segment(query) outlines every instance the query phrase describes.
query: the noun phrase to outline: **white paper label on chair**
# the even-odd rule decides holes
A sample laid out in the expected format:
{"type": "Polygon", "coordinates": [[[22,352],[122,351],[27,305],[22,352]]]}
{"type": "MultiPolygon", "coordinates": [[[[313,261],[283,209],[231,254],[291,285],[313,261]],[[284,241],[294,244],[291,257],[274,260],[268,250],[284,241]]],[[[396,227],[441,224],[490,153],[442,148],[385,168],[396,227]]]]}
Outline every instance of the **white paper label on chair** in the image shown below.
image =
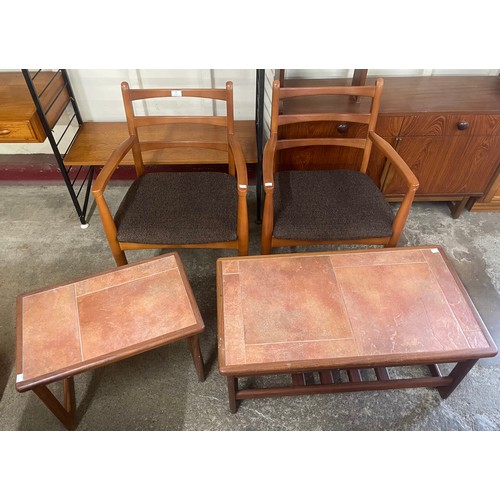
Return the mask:
{"type": "Polygon", "coordinates": [[[435,253],[439,253],[439,250],[434,248],[430,250],[432,251],[430,252],[435,253]]]}
{"type": "Polygon", "coordinates": [[[24,379],[24,377],[22,373],[16,376],[16,383],[22,382],[24,379]]]}
{"type": "Polygon", "coordinates": [[[242,189],[246,189],[247,187],[247,185],[241,184],[238,186],[242,189]]]}
{"type": "Polygon", "coordinates": [[[266,186],[271,186],[274,184],[271,182],[267,182],[263,184],[266,186]]]}
{"type": "Polygon", "coordinates": [[[178,97],[182,96],[182,91],[180,90],[172,90],[171,92],[171,96],[176,97],[178,97]]]}

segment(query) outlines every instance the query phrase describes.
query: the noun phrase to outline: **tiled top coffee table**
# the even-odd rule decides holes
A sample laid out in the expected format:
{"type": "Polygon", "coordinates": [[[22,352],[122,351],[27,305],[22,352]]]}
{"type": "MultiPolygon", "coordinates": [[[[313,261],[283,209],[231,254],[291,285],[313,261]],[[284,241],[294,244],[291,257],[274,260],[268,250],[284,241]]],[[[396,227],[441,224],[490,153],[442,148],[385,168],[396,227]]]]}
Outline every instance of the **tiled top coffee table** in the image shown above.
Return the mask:
{"type": "Polygon", "coordinates": [[[218,298],[219,371],[228,378],[230,408],[235,413],[238,400],[261,397],[413,387],[438,387],[442,397],[448,397],[479,358],[495,356],[497,349],[454,270],[440,247],[401,248],[322,253],[288,254],[220,259],[217,264],[218,298]],[[291,386],[248,389],[238,389],[238,377],[292,373],[291,386]],[[403,365],[428,365],[430,377],[391,380],[387,368],[403,365]],[[438,363],[458,363],[448,375],[442,376],[438,363]],[[343,379],[335,383],[333,370],[345,370],[343,379]],[[304,372],[317,372],[309,386],[304,372]],[[364,379],[369,369],[373,369],[372,376],[364,379]]]}
{"type": "Polygon", "coordinates": [[[197,335],[204,330],[204,324],[178,254],[174,252],[137,263],[124,266],[70,283],[22,295],[17,298],[17,371],[16,388],[20,393],[32,389],[67,428],[75,428],[74,388],[73,375],[105,365],[181,339],[187,339],[199,380],[204,381],[204,368],[197,335]],[[45,385],[60,380],[64,381],[64,405],[62,405],[45,385]]]}

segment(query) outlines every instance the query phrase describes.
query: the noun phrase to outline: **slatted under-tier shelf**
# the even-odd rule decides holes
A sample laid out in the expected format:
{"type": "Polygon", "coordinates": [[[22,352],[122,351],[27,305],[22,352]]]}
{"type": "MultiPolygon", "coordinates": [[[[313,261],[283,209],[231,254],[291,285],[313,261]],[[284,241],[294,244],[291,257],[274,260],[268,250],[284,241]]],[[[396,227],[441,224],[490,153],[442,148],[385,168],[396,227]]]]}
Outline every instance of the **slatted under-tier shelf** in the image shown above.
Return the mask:
{"type": "MultiPolygon", "coordinates": [[[[332,370],[322,370],[318,372],[296,373],[291,375],[292,384],[288,386],[279,386],[273,387],[267,384],[265,388],[256,387],[242,388],[237,391],[237,399],[248,399],[268,397],[292,395],[323,394],[362,391],[430,387],[441,387],[449,385],[452,380],[451,376],[442,374],[438,364],[426,365],[429,372],[429,376],[416,375],[419,367],[414,367],[416,376],[408,376],[407,372],[402,378],[397,375],[397,368],[392,367],[390,371],[385,367],[336,369],[332,370]]],[[[267,379],[273,376],[268,374],[267,379]]]]}

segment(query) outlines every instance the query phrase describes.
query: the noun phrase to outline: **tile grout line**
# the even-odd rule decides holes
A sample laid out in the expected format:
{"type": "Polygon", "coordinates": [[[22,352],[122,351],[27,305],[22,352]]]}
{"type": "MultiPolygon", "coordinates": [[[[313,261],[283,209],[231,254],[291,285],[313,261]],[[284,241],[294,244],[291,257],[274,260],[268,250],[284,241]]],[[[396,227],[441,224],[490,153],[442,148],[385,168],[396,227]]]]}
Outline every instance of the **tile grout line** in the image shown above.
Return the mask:
{"type": "MultiPolygon", "coordinates": [[[[29,293],[26,295],[35,295],[50,292],[64,288],[73,285],[81,284],[94,279],[113,273],[122,273],[126,271],[125,269],[116,269],[106,272],[102,273],[98,276],[93,276],[89,277],[70,283],[62,284],[58,286],[51,287],[50,289],[37,292],[29,293]]],[[[162,270],[152,274],[147,275],[152,276],[173,270],[177,268],[175,265],[174,267],[167,269],[162,270]]],[[[124,281],[124,282],[97,290],[98,291],[128,283],[135,280],[124,281]]],[[[147,263],[136,265],[136,267],[141,267],[146,265],[147,263]]],[[[88,295],[95,292],[89,292],[78,296],[88,295]]],[[[141,279],[148,276],[145,276],[137,279],[141,279]]]]}
{"type": "MultiPolygon", "coordinates": [[[[193,323],[196,323],[196,317],[190,298],[184,285],[184,282],[178,266],[171,270],[176,270],[182,284],[182,288],[184,293],[185,298],[186,298],[189,305],[193,320],[193,323]]],[[[158,274],[162,274],[160,273],[155,273],[158,274]]],[[[163,271],[166,272],[168,271],[163,271]]],[[[201,312],[200,315],[201,317],[201,312]]]]}
{"type": "Polygon", "coordinates": [[[341,338],[330,338],[326,339],[306,340],[299,340],[289,341],[261,343],[250,343],[245,345],[254,346],[276,345],[287,344],[296,344],[317,343],[326,342],[339,341],[343,341],[347,340],[351,341],[355,341],[353,337],[343,337],[341,338]]]}
{"type": "Polygon", "coordinates": [[[78,295],[78,297],[83,297],[89,295],[121,286],[137,281],[143,280],[145,279],[172,271],[179,270],[175,267],[170,269],[159,271],[158,272],[135,278],[115,284],[104,287],[88,292],[78,295]]]}
{"type": "MultiPolygon", "coordinates": [[[[241,283],[241,278],[239,265],[239,261],[236,261],[238,266],[238,273],[228,273],[231,275],[237,275],[238,277],[239,301],[238,300],[239,318],[240,318],[239,325],[239,333],[240,337],[243,332],[243,347],[242,351],[244,359],[244,363],[246,364],[247,360],[246,346],[245,339],[245,332],[243,320],[242,296],[241,283]]],[[[223,314],[224,318],[223,322],[224,332],[226,331],[226,320],[227,314],[225,314],[225,304],[223,299],[223,314]]],[[[226,334],[224,333],[224,348],[227,353],[226,344],[226,334]]]]}
{"type": "Polygon", "coordinates": [[[75,311],[77,331],[80,347],[81,359],[82,363],[84,360],[83,349],[81,331],[79,316],[78,303],[76,291],[76,285],[73,285],[74,296],[75,304],[75,311]]]}
{"type": "MultiPolygon", "coordinates": [[[[425,255],[422,250],[420,250],[424,257],[426,261],[428,267],[431,273],[436,281],[443,296],[445,300],[446,304],[457,324],[463,337],[467,343],[470,349],[474,349],[470,344],[469,340],[463,329],[461,324],[451,306],[448,300],[448,298],[443,289],[440,282],[431,266],[429,261],[425,255]]],[[[438,254],[442,262],[444,262],[442,255],[439,252],[438,254]]],[[[462,296],[462,294],[459,289],[459,295],[462,296]]],[[[456,286],[454,279],[453,280],[454,285],[456,286]]]]}
{"type": "Polygon", "coordinates": [[[361,352],[357,337],[354,332],[354,329],[352,324],[351,319],[346,306],[344,292],[343,292],[341,283],[336,274],[334,266],[331,257],[333,256],[329,256],[328,260],[330,264],[335,280],[339,290],[339,294],[342,301],[343,308],[349,324],[351,331],[352,339],[356,347],[357,355],[361,355],[361,352]]]}
{"type": "Polygon", "coordinates": [[[244,350],[243,348],[244,359],[244,363],[247,364],[247,352],[246,333],[243,314],[243,308],[242,279],[240,265],[240,260],[236,261],[238,271],[238,275],[239,297],[240,297],[239,304],[241,328],[243,335],[243,342],[244,350]]]}

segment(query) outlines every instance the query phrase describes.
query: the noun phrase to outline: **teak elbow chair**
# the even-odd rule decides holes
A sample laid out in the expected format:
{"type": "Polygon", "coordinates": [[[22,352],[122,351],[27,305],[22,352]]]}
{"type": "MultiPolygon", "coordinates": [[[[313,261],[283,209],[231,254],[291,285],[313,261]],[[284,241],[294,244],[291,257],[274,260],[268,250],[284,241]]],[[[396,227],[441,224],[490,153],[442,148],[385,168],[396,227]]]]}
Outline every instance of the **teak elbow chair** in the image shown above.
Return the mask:
{"type": "MultiPolygon", "coordinates": [[[[278,79],[273,84],[270,138],[265,147],[263,161],[263,182],[265,194],[262,225],[261,254],[270,254],[273,247],[328,244],[358,244],[396,246],[407,219],[419,181],[405,162],[388,142],[375,133],[375,129],[384,79],[378,78],[374,85],[334,87],[281,88],[278,79]],[[294,148],[306,148],[315,146],[334,146],[346,148],[358,148],[363,151],[361,164],[353,169],[307,170],[289,170],[286,165],[277,165],[278,151],[294,148]],[[403,177],[407,189],[399,209],[395,214],[378,187],[366,173],[373,146],[389,160],[397,173],[403,177]],[[309,96],[343,96],[351,102],[349,109],[356,110],[356,97],[372,98],[369,113],[351,112],[315,112],[280,114],[280,103],[285,99],[309,96]],[[352,122],[365,125],[366,133],[353,138],[331,137],[309,137],[279,138],[279,126],[312,122],[324,122],[339,123],[352,122]]],[[[300,130],[309,130],[307,125],[300,130]]]]}
{"type": "Polygon", "coordinates": [[[130,89],[128,83],[123,82],[121,87],[129,133],[129,137],[114,151],[96,179],[92,190],[112,253],[118,266],[128,264],[124,251],[155,248],[226,248],[237,249],[239,255],[248,255],[247,171],[242,149],[234,134],[233,83],[227,81],[225,89],[130,89]],[[212,171],[198,172],[146,172],[143,153],[155,150],[164,150],[169,148],[192,148],[227,152],[228,173],[212,171]],[[188,98],[192,97],[226,101],[226,116],[136,116],[133,105],[134,101],[148,99],[174,97],[188,98]],[[104,197],[104,193],[110,179],[120,163],[130,150],[132,151],[137,178],[129,188],[114,217],[104,197]],[[219,133],[215,140],[213,133],[196,132],[187,140],[178,140],[174,130],[183,124],[200,125],[227,129],[221,140],[219,133]],[[166,132],[161,134],[161,140],[141,140],[141,130],[147,127],[171,126],[166,132]]]}

